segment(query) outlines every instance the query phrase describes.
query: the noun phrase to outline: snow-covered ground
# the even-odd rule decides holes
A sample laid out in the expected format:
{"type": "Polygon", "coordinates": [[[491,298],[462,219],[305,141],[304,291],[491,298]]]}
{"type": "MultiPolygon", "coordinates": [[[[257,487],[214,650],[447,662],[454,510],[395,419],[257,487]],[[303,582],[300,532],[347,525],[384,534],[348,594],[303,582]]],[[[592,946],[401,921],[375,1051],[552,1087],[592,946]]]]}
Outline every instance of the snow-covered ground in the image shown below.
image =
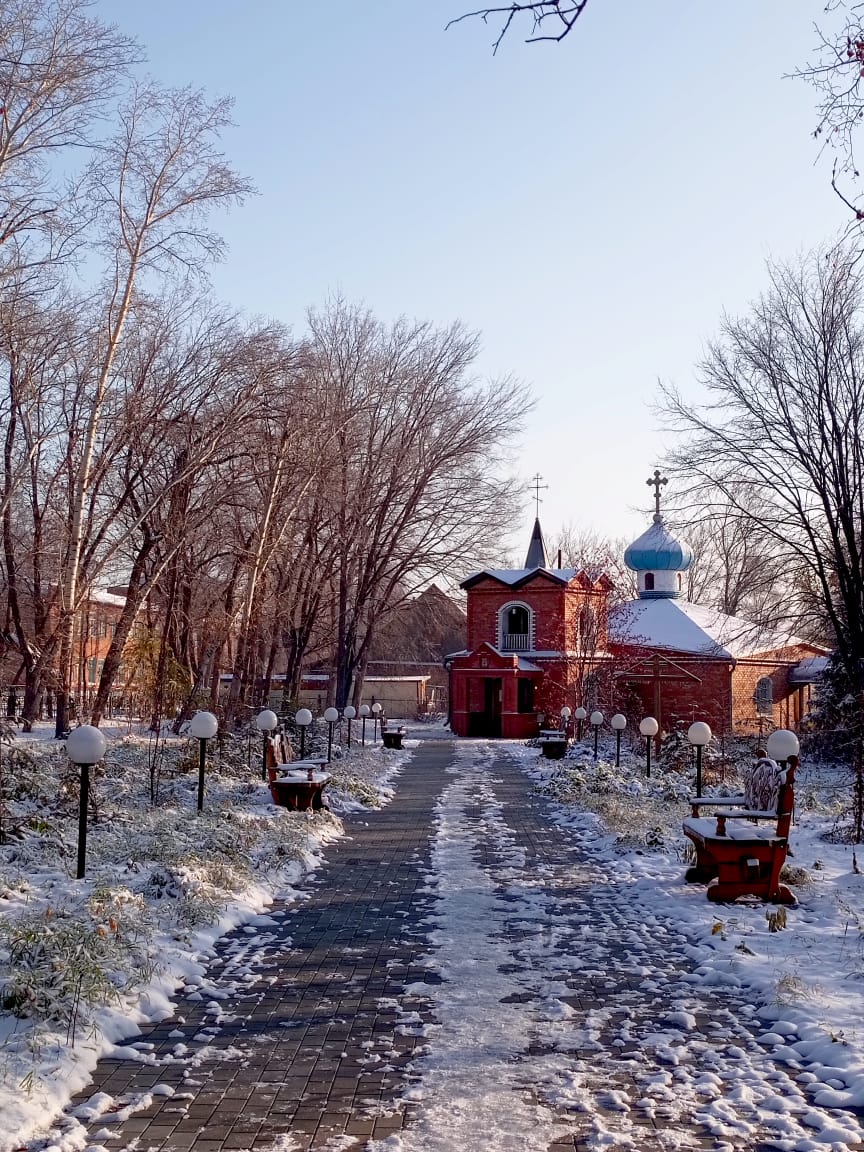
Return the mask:
{"type": "Polygon", "coordinates": [[[261,741],[236,739],[209,750],[204,813],[196,814],[198,741],[171,737],[159,743],[120,724],[107,726],[109,749],[96,780],[98,815],[88,831],[86,879],[76,881],[77,775],[46,726],[1,748],[4,806],[0,856],[0,1151],[15,1148],[59,1113],[72,1095],[89,1082],[96,1062],[142,1026],[172,1015],[174,994],[204,987],[215,940],[233,927],[267,923],[265,912],[275,897],[289,900],[301,895],[304,876],[318,864],[324,844],[343,831],[339,813],[386,802],[393,794],[390,782],[410,753],[353,745],[351,754],[334,761],[327,793],[330,812],[296,813],[274,806],[259,773],[261,741]],[[152,765],[160,802],[149,803],[152,765]]]}
{"type": "Polygon", "coordinates": [[[584,1136],[593,1148],[694,1149],[707,1134],[724,1150],[768,1147],[797,1152],[858,1147],[864,1133],[851,1110],[864,1106],[864,879],[853,867],[853,847],[823,840],[850,788],[848,775],[823,767],[801,771],[793,880],[801,905],[787,913],[787,928],[771,932],[765,905],[711,906],[702,886],[683,883],[681,819],[690,776],[658,769],[650,782],[632,758],[620,769],[590,756],[557,762],[540,759],[535,748],[476,743],[458,745],[458,765],[438,805],[429,889],[438,897],[429,925],[428,967],[442,979],[413,990],[431,1000],[431,1021],[422,1029],[429,1045],[413,1068],[416,1079],[405,1098],[421,1106],[418,1121],[405,1131],[370,1145],[370,1152],[452,1152],[456,1149],[539,1152],[573,1129],[562,1118],[572,1112],[585,1116],[584,1136]],[[588,857],[582,871],[567,859],[526,867],[526,855],[503,815],[495,757],[514,758],[542,791],[557,801],[556,819],[588,857]],[[586,1014],[572,1006],[587,985],[598,1001],[586,1014]]]}
{"type": "MultiPolygon", "coordinates": [[[[656,764],[649,782],[638,759],[594,763],[588,748],[566,761],[544,761],[533,746],[461,740],[433,821],[425,963],[436,979],[408,988],[400,1027],[424,1038],[404,1100],[420,1109],[411,1128],[367,1145],[369,1152],[543,1152],[580,1115],[594,1148],[691,1149],[708,1133],[727,1151],[767,1146],[790,1152],[845,1152],[863,1139],[851,1109],[864,1107],[864,883],[851,845],[825,838],[852,795],[848,772],[805,762],[799,774],[790,881],[799,899],[782,931],[771,931],[764,905],[711,906],[701,886],[683,883],[685,840],[679,827],[693,778],[656,764]],[[553,801],[553,817],[579,852],[554,851],[532,868],[506,807],[502,762],[553,801]]],[[[299,895],[328,838],[341,834],[338,810],[386,801],[409,754],[368,749],[336,763],[330,794],[334,814],[303,815],[274,808],[254,768],[260,745],[227,747],[208,770],[205,813],[194,815],[197,748],[179,740],[160,762],[160,804],[149,804],[148,741],[117,730],[98,786],[100,817],[90,830],[87,880],[74,881],[76,794],[61,751],[49,741],[29,740],[14,765],[5,746],[3,770],[14,775],[16,797],[3,819],[21,828],[0,850],[0,997],[20,1013],[0,1012],[0,1151],[16,1148],[87,1082],[97,1059],[149,1021],[167,1017],[178,989],[206,999],[225,993],[207,975],[215,939],[235,924],[266,930],[272,898],[299,895]]],[[[442,731],[417,726],[411,736],[442,737],[442,731]]],[[[245,980],[241,965],[232,965],[232,979],[245,980]]]]}

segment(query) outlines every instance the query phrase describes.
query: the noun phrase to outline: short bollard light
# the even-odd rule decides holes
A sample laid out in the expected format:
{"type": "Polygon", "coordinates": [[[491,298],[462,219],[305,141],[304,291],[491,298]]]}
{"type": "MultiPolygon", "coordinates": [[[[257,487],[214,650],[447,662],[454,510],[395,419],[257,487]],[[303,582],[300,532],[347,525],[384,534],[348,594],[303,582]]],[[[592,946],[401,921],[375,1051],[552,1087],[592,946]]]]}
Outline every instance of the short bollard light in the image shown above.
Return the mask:
{"type": "Polygon", "coordinates": [[[602,712],[598,710],[591,713],[590,722],[594,729],[594,760],[597,761],[598,757],[598,741],[599,729],[604,720],[604,716],[602,712]]]}
{"type": "Polygon", "coordinates": [[[76,878],[81,879],[85,877],[86,855],[87,818],[90,776],[90,768],[100,761],[105,754],[107,743],[105,736],[98,728],[87,725],[72,730],[66,741],[66,752],[69,759],[80,767],[80,788],[79,819],[76,878]]]}
{"type": "Polygon", "coordinates": [[[575,709],[574,715],[577,725],[577,742],[581,742],[582,738],[583,725],[588,715],[586,709],[580,706],[575,709]]]}
{"type": "Polygon", "coordinates": [[[350,750],[351,742],[351,724],[357,713],[355,709],[352,705],[347,705],[343,710],[343,715],[348,722],[347,733],[347,746],[350,750]]]}
{"type": "Polygon", "coordinates": [[[300,758],[302,761],[305,757],[305,744],[307,727],[311,724],[313,719],[311,711],[307,708],[300,708],[295,715],[295,723],[300,729],[300,758]]]}
{"type": "Polygon", "coordinates": [[[712,736],[711,730],[707,723],[701,722],[695,722],[688,728],[687,737],[688,741],[696,748],[696,796],[701,798],[702,792],[702,748],[708,744],[712,736]]]}
{"type": "Polygon", "coordinates": [[[262,765],[262,780],[266,780],[267,776],[268,742],[269,734],[277,728],[278,724],[278,718],[272,710],[266,709],[260,712],[255,720],[255,725],[262,734],[263,740],[262,765]]]}
{"type": "Polygon", "coordinates": [[[204,787],[207,740],[216,736],[218,729],[218,719],[214,714],[208,711],[198,711],[192,718],[187,729],[189,736],[199,740],[199,767],[197,801],[197,811],[201,812],[203,808],[204,787]]]}
{"type": "Polygon", "coordinates": [[[562,728],[565,736],[567,736],[569,721],[572,713],[570,708],[566,705],[561,708],[560,712],[562,728]]]}
{"type": "Polygon", "coordinates": [[[766,746],[766,752],[769,757],[782,764],[788,762],[789,757],[798,756],[800,748],[798,737],[791,730],[779,729],[770,734],[766,746]]]}
{"type": "Polygon", "coordinates": [[[371,712],[369,705],[364,704],[360,706],[359,713],[362,721],[361,742],[363,747],[365,747],[365,729],[366,721],[371,712]]]}
{"type": "Polygon", "coordinates": [[[622,732],[626,728],[627,722],[625,715],[619,713],[613,716],[610,721],[611,726],[616,734],[616,767],[620,767],[620,755],[622,732]]]}
{"type": "Polygon", "coordinates": [[[659,730],[659,725],[657,720],[653,717],[645,717],[640,723],[639,728],[640,732],[646,739],[646,778],[650,778],[651,766],[651,748],[652,740],[656,737],[659,730]]]}
{"type": "Polygon", "coordinates": [[[339,720],[339,714],[336,708],[331,706],[326,709],[323,716],[328,725],[328,752],[327,757],[328,765],[332,759],[333,728],[335,723],[339,720]]]}
{"type": "Polygon", "coordinates": [[[377,733],[378,723],[382,709],[380,702],[375,702],[371,707],[373,715],[373,743],[377,743],[377,733]]]}

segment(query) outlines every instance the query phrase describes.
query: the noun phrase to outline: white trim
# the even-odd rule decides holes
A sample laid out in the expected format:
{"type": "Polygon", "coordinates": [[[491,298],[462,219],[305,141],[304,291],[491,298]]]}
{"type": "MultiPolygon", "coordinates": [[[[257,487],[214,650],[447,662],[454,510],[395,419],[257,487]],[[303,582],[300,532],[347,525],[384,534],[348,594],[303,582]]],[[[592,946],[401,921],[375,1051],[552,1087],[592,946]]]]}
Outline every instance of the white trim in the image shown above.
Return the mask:
{"type": "MultiPolygon", "coordinates": [[[[503,656],[511,654],[511,650],[503,648],[504,628],[505,613],[514,608],[522,608],[528,613],[528,637],[529,651],[533,649],[535,641],[535,624],[534,611],[530,604],[520,600],[511,600],[500,606],[497,613],[496,636],[497,641],[496,646],[503,656]]],[[[521,651],[521,655],[525,655],[525,651],[521,651]]]]}

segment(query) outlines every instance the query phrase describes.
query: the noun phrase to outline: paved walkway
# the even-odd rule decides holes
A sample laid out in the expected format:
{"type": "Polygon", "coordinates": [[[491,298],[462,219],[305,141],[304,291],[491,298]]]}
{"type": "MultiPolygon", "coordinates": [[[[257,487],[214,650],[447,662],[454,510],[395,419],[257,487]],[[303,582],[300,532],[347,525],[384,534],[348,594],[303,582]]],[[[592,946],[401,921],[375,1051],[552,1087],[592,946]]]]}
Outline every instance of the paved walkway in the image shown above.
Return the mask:
{"type": "MultiPolygon", "coordinates": [[[[523,774],[499,746],[475,744],[477,768],[464,759],[473,746],[459,744],[460,773],[453,774],[456,744],[432,741],[421,745],[398,781],[397,796],[386,809],[349,818],[347,835],[330,846],[303,903],[273,908],[271,923],[237,930],[221,940],[203,986],[186,989],[176,1015],[133,1043],[143,1059],[105,1060],[73,1109],[100,1091],[129,1102],[128,1117],[109,1126],[99,1117],[88,1123],[88,1140],[111,1151],[219,1152],[254,1148],[328,1152],[364,1148],[493,1150],[588,1149],[626,1117],[626,1143],[610,1136],[605,1147],[767,1150],[744,1099],[731,1106],[743,1135],[718,1139],[692,1120],[693,1103],[676,1092],[674,1060],[662,1068],[645,1055],[644,1037],[664,1028],[688,973],[686,946],[671,925],[641,923],[614,887],[597,885],[565,834],[550,824],[523,774]],[[463,1021],[466,1070],[478,1068],[492,1085],[486,1100],[461,1083],[445,1065],[463,1021]],[[489,922],[461,923],[458,885],[446,892],[448,858],[489,922]],[[502,1034],[470,1032],[507,1002],[512,1014],[502,1034]],[[467,1143],[459,1109],[476,1109],[476,1135],[467,1143]],[[464,964],[476,976],[441,980],[464,964]],[[512,1093],[513,1107],[501,1117],[501,1091],[512,1093]],[[591,962],[572,967],[581,942],[591,962]],[[548,1010],[552,1002],[567,1012],[558,1023],[548,1010]],[[489,891],[479,906],[477,887],[489,891]]],[[[731,1059],[715,1041],[719,1021],[752,1060],[764,1058],[764,1077],[784,1093],[787,1075],[761,1049],[746,1023],[746,1009],[727,991],[702,993],[704,1006],[687,1050],[724,1079],[731,1059]]]]}

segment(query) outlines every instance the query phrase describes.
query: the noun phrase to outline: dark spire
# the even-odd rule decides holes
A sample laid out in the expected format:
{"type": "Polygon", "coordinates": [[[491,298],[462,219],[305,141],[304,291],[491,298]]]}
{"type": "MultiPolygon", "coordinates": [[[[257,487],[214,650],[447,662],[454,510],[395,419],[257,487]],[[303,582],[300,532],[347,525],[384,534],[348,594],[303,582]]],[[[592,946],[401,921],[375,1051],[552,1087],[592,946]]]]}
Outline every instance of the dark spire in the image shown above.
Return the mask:
{"type": "Polygon", "coordinates": [[[540,568],[547,568],[548,566],[545,545],[540,525],[539,518],[536,518],[525,563],[525,569],[540,568]]]}

